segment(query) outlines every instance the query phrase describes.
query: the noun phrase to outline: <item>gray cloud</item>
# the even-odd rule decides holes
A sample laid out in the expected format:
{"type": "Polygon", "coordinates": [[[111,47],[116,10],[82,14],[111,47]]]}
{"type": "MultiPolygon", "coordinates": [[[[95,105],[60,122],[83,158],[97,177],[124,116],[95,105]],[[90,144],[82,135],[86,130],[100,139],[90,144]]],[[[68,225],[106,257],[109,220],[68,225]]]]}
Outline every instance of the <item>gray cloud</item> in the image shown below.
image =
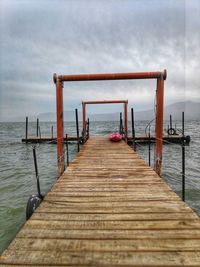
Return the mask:
{"type": "MultiPolygon", "coordinates": [[[[55,110],[55,90],[51,75],[55,72],[61,74],[82,73],[141,71],[168,70],[168,78],[166,82],[165,93],[166,104],[181,100],[200,100],[200,93],[199,89],[200,79],[197,73],[200,68],[200,38],[199,34],[200,22],[200,2],[196,0],[175,1],[143,0],[89,1],[91,0],[61,1],[45,0],[41,1],[4,0],[0,1],[0,20],[1,24],[0,33],[1,40],[0,49],[1,62],[0,69],[1,119],[14,114],[37,113],[55,110]],[[9,108],[12,102],[12,109],[9,108]]],[[[65,84],[65,108],[78,105],[83,99],[128,98],[131,104],[141,109],[152,106],[155,92],[155,83],[148,81],[117,81],[113,82],[71,83],[65,84]]]]}

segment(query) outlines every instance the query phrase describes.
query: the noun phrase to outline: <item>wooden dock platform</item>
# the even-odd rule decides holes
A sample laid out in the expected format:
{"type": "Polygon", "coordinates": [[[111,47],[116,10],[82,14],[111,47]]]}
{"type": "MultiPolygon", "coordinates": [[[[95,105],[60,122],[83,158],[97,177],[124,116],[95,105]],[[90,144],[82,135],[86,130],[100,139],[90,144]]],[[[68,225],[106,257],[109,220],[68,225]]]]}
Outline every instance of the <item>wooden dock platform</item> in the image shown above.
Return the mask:
{"type": "Polygon", "coordinates": [[[88,140],[76,157],[45,198],[40,206],[26,223],[0,259],[1,266],[13,265],[18,266],[147,266],[200,266],[200,219],[170,188],[124,141],[117,143],[109,142],[105,137],[95,137],[88,140]]]}
{"type": "MultiPolygon", "coordinates": [[[[24,143],[51,143],[55,144],[57,143],[57,139],[49,136],[45,136],[39,137],[35,136],[31,136],[26,139],[27,138],[23,138],[21,141],[24,143]]],[[[183,137],[179,135],[169,135],[171,136],[166,135],[164,136],[163,137],[163,142],[164,144],[173,143],[181,144],[184,140],[185,145],[190,143],[190,136],[185,136],[183,137]]],[[[141,144],[145,144],[149,143],[149,137],[145,136],[136,136],[135,139],[136,142],[141,144]]],[[[70,136],[66,139],[66,137],[63,138],[66,143],[66,140],[67,140],[70,142],[77,142],[78,138],[75,136],[70,136]]],[[[150,139],[151,144],[152,143],[155,143],[156,138],[152,136],[150,139]]],[[[133,139],[134,138],[128,137],[128,143],[132,145],[133,139]]]]}

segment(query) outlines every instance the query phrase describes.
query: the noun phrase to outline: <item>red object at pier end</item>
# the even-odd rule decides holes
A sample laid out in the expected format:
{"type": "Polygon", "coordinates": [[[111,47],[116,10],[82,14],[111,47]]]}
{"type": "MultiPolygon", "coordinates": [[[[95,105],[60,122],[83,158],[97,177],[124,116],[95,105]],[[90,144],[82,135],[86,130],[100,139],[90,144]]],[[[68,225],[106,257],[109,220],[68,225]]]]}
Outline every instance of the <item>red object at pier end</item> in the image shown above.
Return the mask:
{"type": "Polygon", "coordinates": [[[122,140],[122,137],[119,133],[115,132],[113,133],[109,136],[109,140],[114,142],[118,142],[122,140]]]}

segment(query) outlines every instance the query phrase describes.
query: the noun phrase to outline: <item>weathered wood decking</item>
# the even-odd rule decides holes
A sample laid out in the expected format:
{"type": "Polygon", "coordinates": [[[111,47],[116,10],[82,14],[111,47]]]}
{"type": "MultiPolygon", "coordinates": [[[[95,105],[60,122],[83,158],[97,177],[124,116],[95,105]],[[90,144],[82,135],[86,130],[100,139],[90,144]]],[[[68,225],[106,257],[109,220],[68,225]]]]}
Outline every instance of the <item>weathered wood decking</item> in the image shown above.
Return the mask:
{"type": "Polygon", "coordinates": [[[58,181],[28,222],[24,226],[11,244],[1,257],[1,264],[25,266],[29,265],[40,266],[200,266],[200,219],[169,187],[153,170],[149,168],[139,156],[124,142],[116,143],[111,143],[107,139],[98,137],[89,139],[67,170],[58,181]]]}

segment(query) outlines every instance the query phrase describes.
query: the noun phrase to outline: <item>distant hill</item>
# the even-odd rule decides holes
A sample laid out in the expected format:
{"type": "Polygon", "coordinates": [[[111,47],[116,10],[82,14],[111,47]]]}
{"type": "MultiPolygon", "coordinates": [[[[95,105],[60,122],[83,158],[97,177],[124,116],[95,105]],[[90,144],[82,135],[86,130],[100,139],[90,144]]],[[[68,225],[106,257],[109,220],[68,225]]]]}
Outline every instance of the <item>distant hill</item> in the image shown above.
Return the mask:
{"type": "MultiPolygon", "coordinates": [[[[169,119],[170,115],[171,114],[174,120],[180,120],[182,115],[183,110],[185,113],[185,119],[188,120],[195,120],[200,119],[200,103],[190,102],[192,101],[188,101],[186,102],[179,102],[166,106],[164,112],[164,119],[167,120],[169,119]]],[[[89,116],[92,121],[94,120],[99,121],[114,121],[119,120],[119,113],[110,113],[106,114],[101,114],[91,115],[89,116]]],[[[135,120],[150,120],[155,117],[154,110],[152,109],[150,110],[135,112],[135,120]]],[[[128,115],[130,120],[131,117],[130,112],[128,115]]]]}
{"type": "MultiPolygon", "coordinates": [[[[174,120],[180,120],[182,116],[182,113],[184,110],[185,114],[185,119],[188,120],[195,120],[200,119],[200,103],[193,102],[189,101],[185,102],[179,102],[166,106],[165,105],[164,114],[164,119],[167,120],[169,119],[170,115],[171,114],[174,120]]],[[[152,119],[155,115],[154,114],[154,110],[152,109],[150,110],[143,111],[139,112],[135,112],[135,119],[138,120],[148,120],[152,119]]]]}
{"type": "Polygon", "coordinates": [[[200,119],[200,103],[196,102],[186,101],[188,102],[180,102],[166,106],[165,111],[165,118],[169,118],[170,114],[172,114],[173,118],[176,119],[181,119],[182,111],[186,112],[185,113],[185,119],[188,120],[192,120],[196,119],[196,120],[200,119]]]}
{"type": "MultiPolygon", "coordinates": [[[[178,120],[181,119],[182,113],[182,111],[185,111],[185,119],[188,120],[196,120],[200,119],[200,102],[195,102],[187,101],[185,102],[179,102],[166,106],[165,105],[164,116],[165,120],[169,119],[170,114],[172,115],[174,120],[178,120]]],[[[92,114],[88,114],[88,118],[89,117],[91,121],[118,121],[119,119],[119,112],[115,112],[117,113],[112,113],[92,114]]],[[[151,110],[147,110],[143,111],[135,112],[135,120],[150,120],[155,117],[154,112],[152,108],[151,110]]],[[[49,113],[43,113],[39,114],[36,116],[29,117],[29,121],[35,121],[37,117],[38,118],[42,121],[56,121],[56,114],[52,112],[47,112],[49,113]]],[[[65,111],[64,114],[64,120],[67,121],[75,121],[75,112],[73,111],[65,111]]],[[[13,121],[25,121],[25,116],[24,118],[20,117],[16,118],[13,118],[13,121]]],[[[83,113],[79,112],[79,120],[83,119],[82,118],[82,114],[83,113]]],[[[130,112],[128,115],[130,120],[130,112]]]]}

